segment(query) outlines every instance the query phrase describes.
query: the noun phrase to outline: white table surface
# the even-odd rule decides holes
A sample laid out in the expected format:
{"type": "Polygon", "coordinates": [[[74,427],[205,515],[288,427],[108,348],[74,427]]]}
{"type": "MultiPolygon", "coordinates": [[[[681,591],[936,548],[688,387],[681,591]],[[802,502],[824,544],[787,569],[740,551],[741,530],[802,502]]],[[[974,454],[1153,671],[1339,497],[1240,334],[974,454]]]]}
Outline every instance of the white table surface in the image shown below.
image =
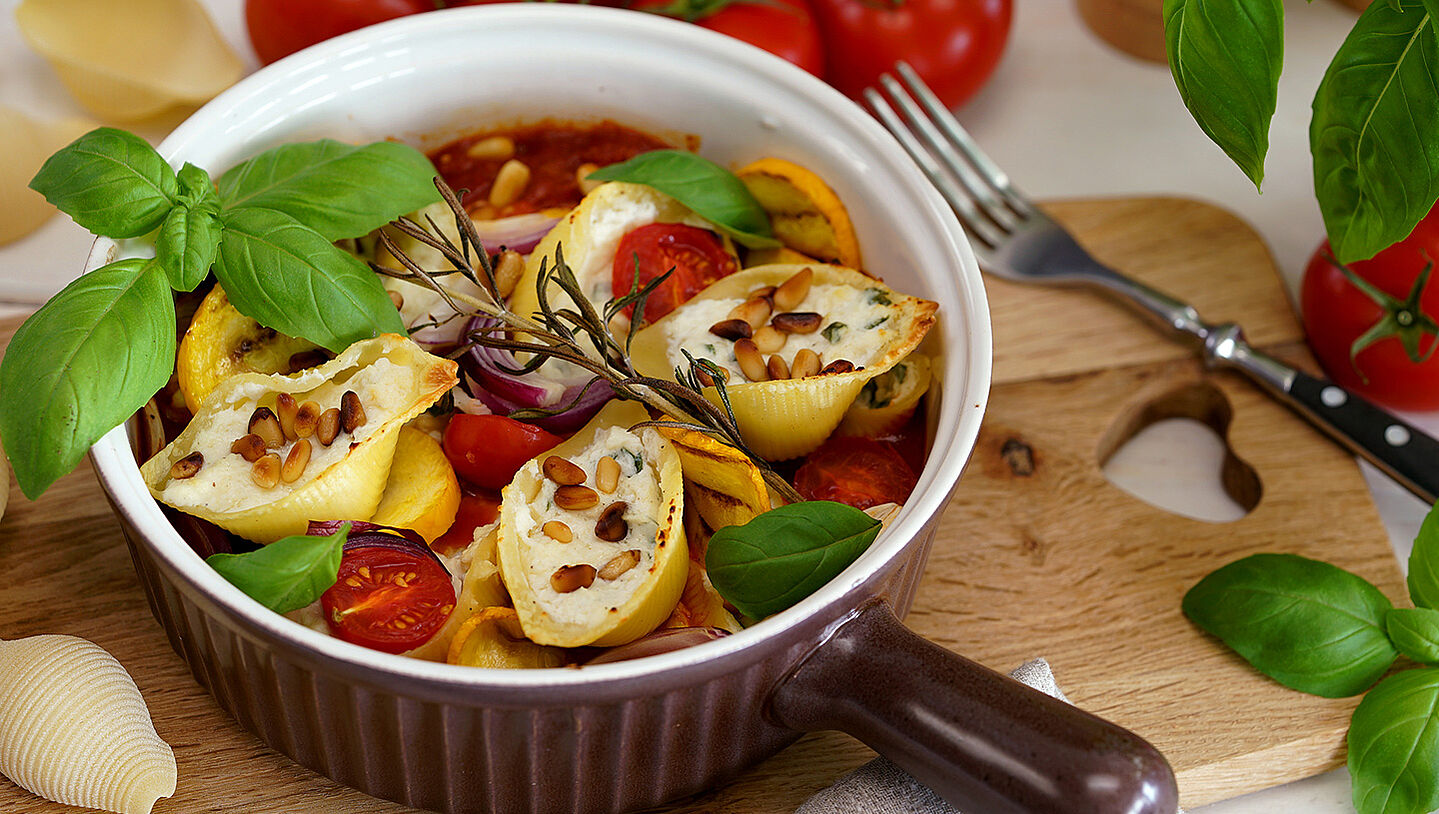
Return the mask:
{"type": "MultiPolygon", "coordinates": [[[[1091,35],[1069,0],[1018,0],[1010,44],[990,84],[959,113],[964,123],[1021,188],[1038,199],[1133,194],[1176,194],[1223,205],[1246,219],[1267,242],[1292,291],[1323,230],[1312,192],[1307,136],[1310,100],[1329,59],[1352,23],[1354,12],[1332,0],[1286,0],[1287,23],[1285,65],[1262,196],[1193,123],[1181,104],[1166,67],[1128,57],[1091,35]]],[[[1118,455],[1106,470],[1117,483],[1136,485],[1162,501],[1189,494],[1191,510],[1222,517],[1228,508],[1213,476],[1183,481],[1171,475],[1175,458],[1218,461],[1218,440],[1183,424],[1158,428],[1118,455]]],[[[0,315],[31,310],[74,277],[88,251],[90,237],[66,218],[57,216],[29,237],[0,248],[0,315]]],[[[44,118],[83,115],[42,59],[30,52],[16,30],[13,13],[20,0],[0,0],[0,102],[44,118]]],[[[1342,769],[1318,777],[1204,807],[1196,814],[1269,814],[1273,811],[1302,811],[1308,814],[1352,814],[1348,777],[1342,769]]],[[[1402,565],[1427,507],[1367,466],[1365,473],[1402,565]]],[[[203,0],[238,53],[255,66],[244,31],[241,0],[203,0]]],[[[176,121],[128,126],[155,141],[176,121]]],[[[1405,415],[1422,427],[1439,434],[1439,413],[1405,415]]]]}

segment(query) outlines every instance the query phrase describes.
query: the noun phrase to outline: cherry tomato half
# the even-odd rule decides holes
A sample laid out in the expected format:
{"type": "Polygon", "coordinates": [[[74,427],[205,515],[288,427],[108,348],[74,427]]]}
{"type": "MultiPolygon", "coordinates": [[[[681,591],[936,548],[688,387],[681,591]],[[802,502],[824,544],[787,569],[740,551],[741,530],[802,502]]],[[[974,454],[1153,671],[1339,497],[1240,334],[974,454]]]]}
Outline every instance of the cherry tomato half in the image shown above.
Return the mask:
{"type": "Polygon", "coordinates": [[[456,597],[451,575],[432,554],[421,545],[393,536],[393,542],[346,545],[336,583],[321,595],[321,604],[328,627],[336,637],[352,643],[389,653],[401,653],[424,644],[444,625],[455,606],[456,597]]]}
{"type": "Polygon", "coordinates": [[[865,437],[832,437],[808,456],[795,473],[795,488],[805,500],[828,500],[843,503],[862,509],[888,502],[902,504],[914,489],[917,479],[912,469],[899,452],[889,443],[865,437]]]}
{"type": "MultiPolygon", "coordinates": [[[[1336,383],[1390,408],[1405,410],[1439,410],[1439,352],[1418,363],[1410,359],[1397,335],[1379,339],[1366,346],[1350,359],[1355,341],[1386,317],[1386,309],[1363,291],[1334,264],[1328,241],[1321,244],[1307,266],[1300,288],[1300,308],[1309,345],[1328,376],[1336,383]]],[[[1408,237],[1368,259],[1348,265],[1354,274],[1399,302],[1407,300],[1425,266],[1439,259],[1439,206],[1434,207],[1408,237]]],[[[1419,300],[1417,313],[1399,319],[1407,321],[1423,316],[1439,320],[1439,285],[1431,277],[1419,300]]],[[[1421,360],[1439,338],[1415,328],[1415,347],[1421,360]]]]}
{"type": "Polygon", "coordinates": [[[476,529],[494,522],[498,517],[500,505],[500,498],[498,494],[487,490],[475,490],[465,489],[462,493],[455,521],[447,531],[431,543],[431,548],[439,554],[447,556],[468,547],[473,541],[473,536],[476,529]]]}
{"type": "Polygon", "coordinates": [[[268,64],[304,48],[338,35],[390,19],[436,9],[435,0],[246,0],[245,10],[247,29],[251,43],[261,63],[268,64]]]}
{"type": "Polygon", "coordinates": [[[461,413],[453,416],[443,436],[443,446],[446,456],[460,477],[479,487],[498,491],[509,483],[522,465],[533,457],[559,444],[562,439],[536,426],[500,415],[473,415],[461,413]]]}
{"type": "MultiPolygon", "coordinates": [[[[737,270],[737,263],[725,250],[719,238],[710,231],[682,224],[655,223],[639,227],[629,232],[620,240],[613,263],[612,278],[613,290],[617,298],[631,291],[634,285],[637,261],[640,286],[672,269],[671,276],[647,298],[643,315],[645,322],[652,323],[682,304],[711,284],[737,270]]],[[[625,312],[633,317],[633,307],[628,307],[625,312]]]]}
{"type": "Polygon", "coordinates": [[[807,0],[638,0],[629,8],[683,19],[758,47],[795,64],[814,75],[822,76],[824,69],[824,54],[817,26],[807,0]]]}

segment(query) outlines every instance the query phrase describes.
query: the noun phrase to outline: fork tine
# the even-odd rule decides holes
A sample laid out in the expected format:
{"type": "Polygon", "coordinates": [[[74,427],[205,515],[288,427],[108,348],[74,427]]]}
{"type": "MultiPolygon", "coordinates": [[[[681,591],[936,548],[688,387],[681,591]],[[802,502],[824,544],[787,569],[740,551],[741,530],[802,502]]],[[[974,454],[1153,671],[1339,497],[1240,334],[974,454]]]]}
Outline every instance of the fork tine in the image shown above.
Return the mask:
{"type": "Polygon", "coordinates": [[[928,114],[928,118],[944,133],[948,142],[959,149],[968,161],[989,184],[1000,193],[1006,203],[1019,214],[1026,215],[1033,211],[1032,205],[1013,185],[1007,173],[979,148],[978,144],[906,61],[901,60],[896,63],[895,69],[907,89],[919,102],[928,114]]]}
{"type": "Polygon", "coordinates": [[[979,211],[972,198],[955,184],[950,174],[945,171],[878,91],[873,88],[865,88],[863,95],[875,114],[889,131],[893,134],[958,215],[967,231],[990,248],[998,247],[1003,241],[1003,234],[979,211]]]}

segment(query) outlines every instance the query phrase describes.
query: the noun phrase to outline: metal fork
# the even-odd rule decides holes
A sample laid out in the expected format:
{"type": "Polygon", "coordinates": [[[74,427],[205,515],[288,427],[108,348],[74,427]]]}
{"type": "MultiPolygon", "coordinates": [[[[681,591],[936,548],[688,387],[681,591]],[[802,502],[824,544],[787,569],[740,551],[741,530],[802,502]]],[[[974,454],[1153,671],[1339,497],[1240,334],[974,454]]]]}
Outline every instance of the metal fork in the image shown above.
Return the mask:
{"type": "Polygon", "coordinates": [[[1094,260],[1067,232],[1016,189],[1005,172],[986,155],[908,64],[899,62],[894,69],[899,79],[886,73],[879,78],[883,92],[869,87],[863,95],[876,116],[896,137],[954,209],[970,237],[982,270],[1005,279],[1025,283],[1086,285],[1102,289],[1137,309],[1168,333],[1199,348],[1208,367],[1240,370],[1347,448],[1367,460],[1424,501],[1433,505],[1439,495],[1439,441],[1364,399],[1327,380],[1316,378],[1250,347],[1237,323],[1205,323],[1194,307],[1132,279],[1094,260]]]}

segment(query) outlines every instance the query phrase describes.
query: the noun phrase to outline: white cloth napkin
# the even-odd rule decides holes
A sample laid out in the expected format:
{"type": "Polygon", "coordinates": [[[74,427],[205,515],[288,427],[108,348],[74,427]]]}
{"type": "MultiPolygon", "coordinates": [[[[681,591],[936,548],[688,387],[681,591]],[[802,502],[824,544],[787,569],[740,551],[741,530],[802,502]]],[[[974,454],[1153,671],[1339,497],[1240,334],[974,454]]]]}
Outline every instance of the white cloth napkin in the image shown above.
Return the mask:
{"type": "MultiPolygon", "coordinates": [[[[961,814],[957,809],[882,755],[837,780],[834,784],[810,797],[796,810],[796,814],[928,814],[961,814]]],[[[1045,659],[1040,658],[1022,664],[1010,674],[1015,679],[1060,700],[1069,701],[1057,684],[1051,668],[1045,659]]]]}

